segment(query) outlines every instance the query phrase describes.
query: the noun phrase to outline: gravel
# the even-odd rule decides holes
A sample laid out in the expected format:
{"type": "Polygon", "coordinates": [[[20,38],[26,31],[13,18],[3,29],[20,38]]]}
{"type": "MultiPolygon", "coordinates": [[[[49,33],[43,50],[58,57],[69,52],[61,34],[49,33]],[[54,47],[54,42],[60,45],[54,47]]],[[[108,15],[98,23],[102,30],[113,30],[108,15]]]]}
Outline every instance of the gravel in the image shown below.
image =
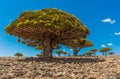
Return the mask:
{"type": "Polygon", "coordinates": [[[13,58],[6,58],[8,57],[2,58],[1,56],[0,61],[0,79],[120,79],[120,64],[119,59],[120,61],[120,56],[115,56],[109,57],[111,56],[104,57],[100,56],[102,57],[80,57],[74,58],[76,57],[71,58],[67,57],[61,58],[63,57],[57,58],[55,58],[50,61],[50,59],[48,60],[43,60],[39,58],[38,60],[37,58],[30,60],[32,59],[27,59],[23,58],[18,60],[19,59],[13,58]],[[93,58],[94,60],[94,61],[92,60],[93,58]],[[67,61],[68,59],[69,61],[69,62],[67,61]]]}

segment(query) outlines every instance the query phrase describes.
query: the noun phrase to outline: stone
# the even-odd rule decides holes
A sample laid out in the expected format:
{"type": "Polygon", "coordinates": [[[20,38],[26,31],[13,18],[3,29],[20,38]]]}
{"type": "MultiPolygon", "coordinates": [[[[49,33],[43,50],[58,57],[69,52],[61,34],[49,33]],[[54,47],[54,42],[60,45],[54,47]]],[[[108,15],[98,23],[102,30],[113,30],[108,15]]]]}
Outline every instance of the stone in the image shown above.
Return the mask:
{"type": "Polygon", "coordinates": [[[11,79],[13,78],[9,75],[6,76],[1,79],[11,79]]]}
{"type": "Polygon", "coordinates": [[[58,72],[54,74],[55,77],[59,77],[62,76],[62,72],[58,72]]]}
{"type": "MultiPolygon", "coordinates": [[[[117,62],[120,60],[120,56],[119,56],[115,58],[117,59],[116,60],[112,60],[112,63],[110,57],[99,57],[97,58],[104,59],[106,60],[101,62],[100,61],[100,60],[96,62],[92,63],[90,61],[86,60],[82,60],[81,58],[80,62],[78,58],[78,60],[72,60],[71,57],[69,61],[64,58],[65,59],[60,59],[60,60],[64,62],[60,62],[58,58],[57,60],[53,59],[51,61],[53,62],[49,62],[43,61],[40,59],[36,61],[35,60],[32,62],[33,59],[32,59],[29,61],[18,61],[14,59],[14,60],[9,58],[9,60],[6,58],[0,58],[0,79],[31,79],[29,78],[38,79],[120,79],[120,63],[117,62]],[[57,63],[55,62],[52,61],[57,61],[57,63]],[[76,63],[77,61],[79,63],[76,63]],[[74,61],[75,63],[73,63],[74,61]]],[[[67,59],[69,59],[68,57],[67,59]]]]}

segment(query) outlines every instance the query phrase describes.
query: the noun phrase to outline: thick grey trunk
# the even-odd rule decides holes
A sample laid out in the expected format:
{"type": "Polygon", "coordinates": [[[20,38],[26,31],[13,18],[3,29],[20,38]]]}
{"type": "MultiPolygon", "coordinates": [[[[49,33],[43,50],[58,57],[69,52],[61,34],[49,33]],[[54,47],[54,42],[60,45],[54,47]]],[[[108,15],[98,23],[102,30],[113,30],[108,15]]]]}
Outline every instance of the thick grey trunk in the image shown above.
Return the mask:
{"type": "Polygon", "coordinates": [[[79,56],[77,54],[78,52],[75,48],[74,50],[74,56],[79,56]]]}
{"type": "Polygon", "coordinates": [[[74,49],[74,56],[78,56],[78,52],[80,51],[80,47],[79,49],[75,48],[74,49]]]}
{"type": "Polygon", "coordinates": [[[47,57],[52,57],[52,51],[51,44],[51,40],[47,38],[46,38],[43,43],[44,49],[43,56],[49,58],[47,57]]]}

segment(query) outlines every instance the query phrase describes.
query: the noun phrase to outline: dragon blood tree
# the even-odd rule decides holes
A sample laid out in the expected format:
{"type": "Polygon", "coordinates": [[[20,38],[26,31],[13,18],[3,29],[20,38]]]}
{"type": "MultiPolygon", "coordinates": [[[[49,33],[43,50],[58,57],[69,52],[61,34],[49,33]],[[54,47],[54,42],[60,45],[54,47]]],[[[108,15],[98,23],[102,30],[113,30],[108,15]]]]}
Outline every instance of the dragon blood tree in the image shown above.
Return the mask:
{"type": "Polygon", "coordinates": [[[94,46],[94,44],[90,41],[84,38],[80,38],[78,39],[71,39],[69,43],[67,44],[68,46],[69,47],[74,49],[74,56],[78,56],[78,52],[83,48],[90,47],[90,46],[94,46]]]}
{"type": "Polygon", "coordinates": [[[24,12],[14,21],[5,28],[6,32],[10,34],[18,37],[18,41],[24,43],[22,44],[27,44],[29,46],[35,47],[37,49],[42,49],[44,51],[43,54],[44,57],[52,57],[52,51],[53,49],[58,47],[59,44],[69,45],[70,41],[74,39],[87,38],[85,37],[89,34],[89,30],[85,27],[81,21],[74,16],[72,15],[57,9],[47,8],[44,9],[36,11],[28,11],[24,12]]]}

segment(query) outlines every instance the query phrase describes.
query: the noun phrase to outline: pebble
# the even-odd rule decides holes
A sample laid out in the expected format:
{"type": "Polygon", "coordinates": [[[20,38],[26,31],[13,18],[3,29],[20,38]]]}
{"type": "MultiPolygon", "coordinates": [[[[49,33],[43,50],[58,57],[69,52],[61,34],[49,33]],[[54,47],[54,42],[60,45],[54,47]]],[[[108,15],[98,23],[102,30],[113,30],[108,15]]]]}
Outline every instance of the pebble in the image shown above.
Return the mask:
{"type": "MultiPolygon", "coordinates": [[[[95,63],[85,60],[80,60],[80,62],[77,58],[75,63],[75,59],[73,64],[72,59],[68,61],[65,59],[65,63],[64,64],[64,60],[58,61],[60,60],[56,60],[59,62],[48,62],[39,60],[35,61],[18,61],[15,59],[9,58],[9,60],[6,58],[0,58],[0,78],[3,79],[120,79],[120,64],[118,64],[118,61],[120,61],[120,56],[118,56],[117,55],[116,60],[111,59],[111,57],[97,57],[100,59],[105,59],[105,61],[101,62],[99,60],[95,60],[98,62],[93,62],[95,63]],[[71,61],[72,63],[70,63],[71,61]]],[[[53,61],[52,59],[51,61],[53,61]]]]}

